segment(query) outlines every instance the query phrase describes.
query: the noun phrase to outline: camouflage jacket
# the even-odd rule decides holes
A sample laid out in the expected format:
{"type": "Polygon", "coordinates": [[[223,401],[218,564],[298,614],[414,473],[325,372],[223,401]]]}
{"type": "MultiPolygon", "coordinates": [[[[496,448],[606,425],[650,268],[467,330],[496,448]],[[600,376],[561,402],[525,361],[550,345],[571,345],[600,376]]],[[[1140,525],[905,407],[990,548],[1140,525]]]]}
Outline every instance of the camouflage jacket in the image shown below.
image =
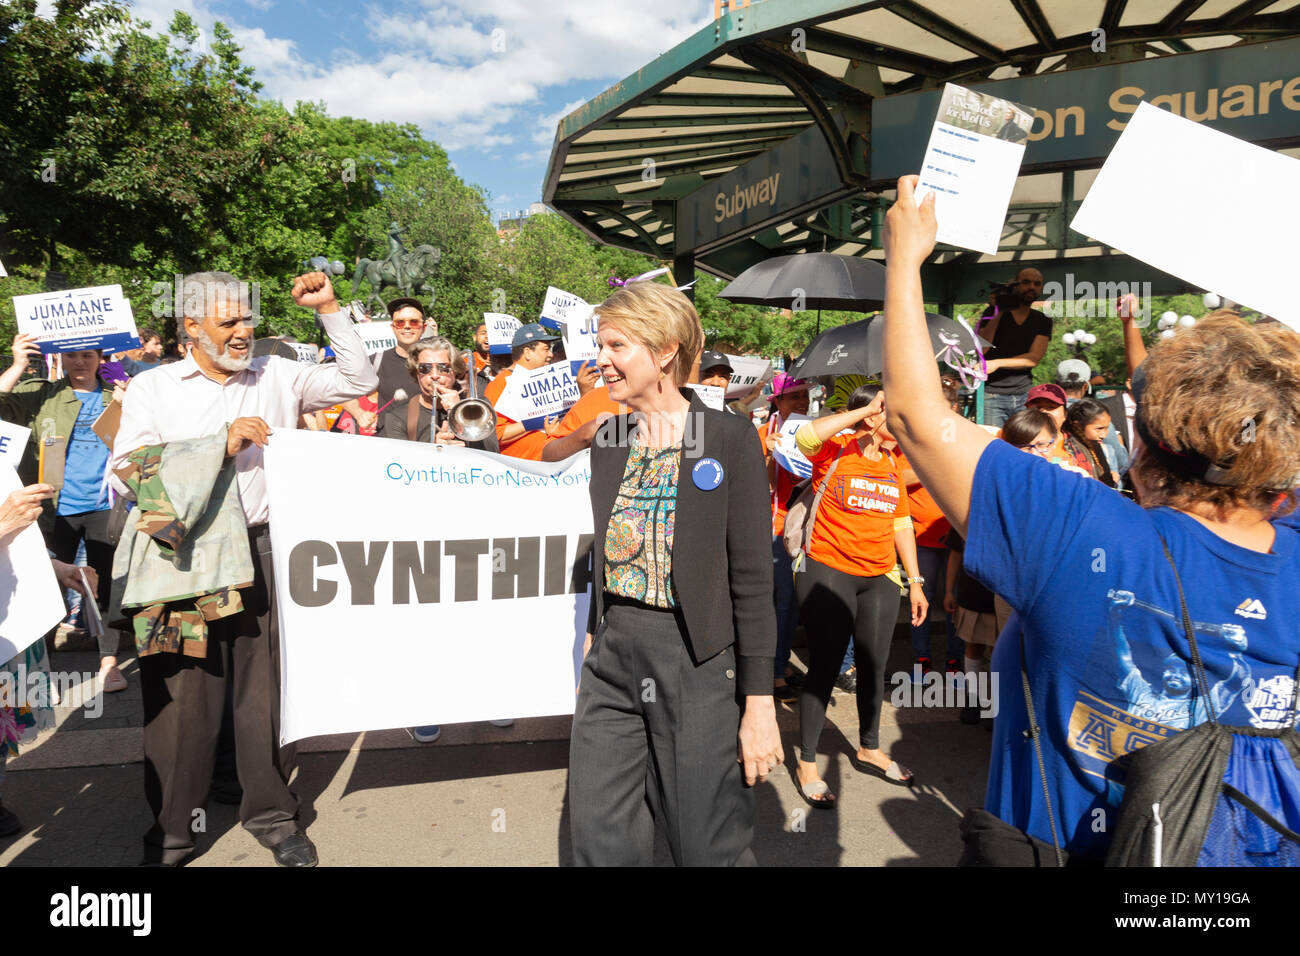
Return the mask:
{"type": "Polygon", "coordinates": [[[251,586],[254,571],[243,509],[238,495],[235,459],[226,459],[226,431],[219,434],[140,448],[130,453],[116,474],[133,493],[137,507],[131,512],[114,557],[111,621],[132,615],[138,655],[169,652],[195,657],[206,657],[207,623],[243,610],[239,589],[251,586]]]}

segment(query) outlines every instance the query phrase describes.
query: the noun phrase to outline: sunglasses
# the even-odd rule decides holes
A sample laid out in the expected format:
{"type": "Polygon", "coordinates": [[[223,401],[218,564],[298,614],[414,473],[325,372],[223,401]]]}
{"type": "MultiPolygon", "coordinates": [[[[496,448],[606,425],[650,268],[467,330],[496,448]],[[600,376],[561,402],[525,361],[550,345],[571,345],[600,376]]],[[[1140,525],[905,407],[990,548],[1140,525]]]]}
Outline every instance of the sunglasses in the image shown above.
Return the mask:
{"type": "Polygon", "coordinates": [[[392,320],[391,326],[395,329],[412,328],[419,328],[424,326],[424,320],[392,320]]]}
{"type": "Polygon", "coordinates": [[[451,364],[441,363],[421,363],[417,365],[417,370],[420,375],[426,375],[435,370],[441,374],[450,374],[453,370],[451,364]]]}

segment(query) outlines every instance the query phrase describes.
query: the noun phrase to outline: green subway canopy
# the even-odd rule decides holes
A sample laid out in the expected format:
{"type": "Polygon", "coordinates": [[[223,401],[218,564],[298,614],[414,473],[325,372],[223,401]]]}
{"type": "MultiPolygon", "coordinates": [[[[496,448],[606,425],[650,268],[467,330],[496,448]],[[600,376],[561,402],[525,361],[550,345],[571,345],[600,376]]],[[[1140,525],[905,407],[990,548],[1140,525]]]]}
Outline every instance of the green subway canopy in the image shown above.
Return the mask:
{"type": "MultiPolygon", "coordinates": [[[[1068,224],[1128,118],[1142,99],[1238,137],[1300,157],[1300,0],[909,0],[865,3],[840,0],[761,0],[747,4],[718,2],[714,22],[560,120],[544,183],[543,200],[596,240],[672,261],[679,282],[689,281],[696,267],[727,280],[767,257],[816,250],[879,259],[883,218],[898,176],[918,170],[945,81],[1027,104],[1037,112],[996,256],[940,246],[924,272],[927,299],[944,304],[982,300],[990,283],[1031,265],[1065,282],[1151,282],[1153,295],[1192,291],[1187,284],[1070,230],[1068,224]]],[[[1234,201],[1223,184],[1207,183],[1203,196],[1207,242],[1216,240],[1214,204],[1234,201]]]]}

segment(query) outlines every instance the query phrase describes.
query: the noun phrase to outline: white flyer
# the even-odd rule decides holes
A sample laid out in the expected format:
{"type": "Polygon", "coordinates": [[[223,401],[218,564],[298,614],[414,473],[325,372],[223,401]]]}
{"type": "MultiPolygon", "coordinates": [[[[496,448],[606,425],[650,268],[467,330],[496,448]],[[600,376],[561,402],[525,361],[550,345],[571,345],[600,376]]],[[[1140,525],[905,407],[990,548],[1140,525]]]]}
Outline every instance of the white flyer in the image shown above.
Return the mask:
{"type": "Polygon", "coordinates": [[[118,352],[136,348],[140,343],[130,304],[124,296],[120,284],[41,293],[12,297],[19,332],[34,335],[43,353],[91,350],[118,352]]]}
{"type": "Polygon", "coordinates": [[[483,317],[487,329],[490,354],[501,355],[510,355],[514,334],[521,326],[520,321],[512,315],[492,312],[484,312],[483,317]]]}
{"type": "Polygon", "coordinates": [[[724,390],[720,387],[695,384],[688,384],[687,387],[694,390],[699,396],[702,402],[709,408],[721,411],[725,410],[724,390]]]}
{"type": "Polygon", "coordinates": [[[806,415],[792,414],[782,422],[778,432],[780,438],[779,443],[773,454],[778,465],[802,480],[812,475],[812,464],[798,448],[795,439],[795,433],[802,424],[812,419],[806,415]]]}
{"type": "Polygon", "coordinates": [[[591,307],[583,298],[549,285],[539,316],[539,323],[553,330],[558,330],[562,325],[576,320],[581,321],[590,315],[591,307]]]}
{"type": "Polygon", "coordinates": [[[518,368],[511,372],[495,407],[499,413],[530,428],[539,428],[544,419],[565,411],[581,397],[577,383],[566,364],[557,363],[530,370],[518,368]]]}
{"type": "Polygon", "coordinates": [[[949,83],[945,85],[939,108],[923,160],[915,195],[918,205],[930,192],[936,193],[937,241],[996,255],[1008,207],[1024,154],[1024,145],[1033,122],[1033,110],[1015,103],[949,83]]]}

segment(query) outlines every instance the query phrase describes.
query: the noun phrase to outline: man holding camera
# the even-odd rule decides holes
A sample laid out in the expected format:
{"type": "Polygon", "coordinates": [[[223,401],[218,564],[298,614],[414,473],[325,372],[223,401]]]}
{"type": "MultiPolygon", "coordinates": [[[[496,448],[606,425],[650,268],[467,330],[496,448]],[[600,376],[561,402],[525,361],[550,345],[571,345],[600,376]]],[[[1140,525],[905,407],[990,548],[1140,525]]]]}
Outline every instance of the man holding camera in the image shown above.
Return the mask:
{"type": "Polygon", "coordinates": [[[994,346],[986,352],[988,378],[984,387],[984,424],[999,427],[1013,414],[1025,406],[1034,367],[1044,358],[1052,333],[1052,320],[1031,305],[1041,297],[1044,278],[1036,268],[1021,269],[1014,284],[994,290],[991,304],[985,311],[979,334],[994,346]]]}

